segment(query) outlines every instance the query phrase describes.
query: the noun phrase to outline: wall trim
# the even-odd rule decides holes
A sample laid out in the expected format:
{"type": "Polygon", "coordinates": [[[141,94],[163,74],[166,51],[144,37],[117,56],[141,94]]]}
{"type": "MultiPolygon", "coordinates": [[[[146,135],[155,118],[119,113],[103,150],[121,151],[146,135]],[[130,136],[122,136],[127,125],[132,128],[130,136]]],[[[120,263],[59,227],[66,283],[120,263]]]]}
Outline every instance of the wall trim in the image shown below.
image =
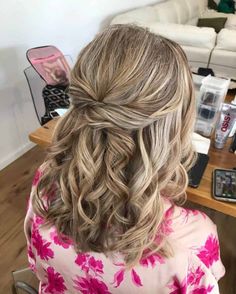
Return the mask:
{"type": "Polygon", "coordinates": [[[0,171],[22,155],[35,146],[35,144],[31,142],[27,142],[27,143],[20,147],[14,152],[13,152],[4,158],[0,162],[0,171]]]}

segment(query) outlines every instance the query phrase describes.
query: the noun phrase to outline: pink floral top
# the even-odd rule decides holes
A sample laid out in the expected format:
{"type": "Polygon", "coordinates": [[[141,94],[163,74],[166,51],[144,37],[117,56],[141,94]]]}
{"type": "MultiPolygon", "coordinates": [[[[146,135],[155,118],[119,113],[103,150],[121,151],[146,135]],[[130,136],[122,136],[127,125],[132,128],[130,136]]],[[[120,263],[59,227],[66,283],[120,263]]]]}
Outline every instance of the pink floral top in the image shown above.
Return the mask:
{"type": "MultiPolygon", "coordinates": [[[[30,200],[25,221],[25,231],[28,247],[28,257],[31,269],[35,272],[40,282],[39,293],[65,294],[70,293],[97,294],[122,293],[127,294],[137,293],[153,294],[194,294],[219,293],[217,281],[223,276],[225,271],[220,258],[219,244],[216,227],[206,215],[198,211],[185,209],[171,204],[169,201],[165,201],[165,220],[162,225],[162,229],[173,249],[174,255],[170,258],[165,258],[157,253],[140,260],[139,264],[130,270],[125,270],[124,261],[121,255],[117,254],[111,257],[107,257],[103,254],[90,252],[77,254],[70,239],[58,235],[55,227],[40,226],[45,221],[33,212],[30,200]]],[[[37,174],[33,186],[37,184],[37,174]]]]}

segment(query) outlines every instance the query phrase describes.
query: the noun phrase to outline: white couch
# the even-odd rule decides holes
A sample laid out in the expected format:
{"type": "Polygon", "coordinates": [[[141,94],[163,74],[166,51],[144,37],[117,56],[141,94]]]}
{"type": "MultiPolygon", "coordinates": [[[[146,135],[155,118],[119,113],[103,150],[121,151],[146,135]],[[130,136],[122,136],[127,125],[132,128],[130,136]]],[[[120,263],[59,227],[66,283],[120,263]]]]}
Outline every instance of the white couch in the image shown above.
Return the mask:
{"type": "Polygon", "coordinates": [[[149,28],[153,32],[173,40],[180,44],[184,50],[188,58],[190,66],[195,73],[199,67],[207,67],[212,68],[216,75],[223,77],[228,77],[236,80],[236,15],[232,14],[225,14],[214,11],[207,8],[207,0],[169,0],[155,5],[142,7],[119,15],[112,20],[111,24],[123,23],[134,23],[141,26],[149,28]],[[202,28],[196,26],[199,18],[211,18],[213,17],[228,17],[225,26],[217,35],[213,28],[206,27],[202,28]]]}

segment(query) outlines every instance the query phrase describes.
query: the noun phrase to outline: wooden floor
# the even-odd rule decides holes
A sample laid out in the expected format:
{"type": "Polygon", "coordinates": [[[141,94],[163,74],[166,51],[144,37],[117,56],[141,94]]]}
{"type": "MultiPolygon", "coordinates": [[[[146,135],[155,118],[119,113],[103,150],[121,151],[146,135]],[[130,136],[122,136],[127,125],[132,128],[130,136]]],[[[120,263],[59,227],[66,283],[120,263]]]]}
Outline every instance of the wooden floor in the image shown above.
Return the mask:
{"type": "MultiPolygon", "coordinates": [[[[0,172],[0,260],[0,294],[11,294],[12,280],[11,271],[27,267],[26,246],[23,230],[23,221],[25,216],[26,206],[26,200],[30,192],[31,182],[36,168],[43,162],[44,156],[42,149],[35,147],[13,163],[0,172]]],[[[211,210],[200,207],[200,209],[204,210],[213,220],[217,224],[221,243],[221,251],[223,262],[226,268],[226,276],[220,281],[221,294],[236,294],[236,218],[229,217],[211,210]]],[[[196,208],[195,204],[186,204],[196,208]]]]}
{"type": "Polygon", "coordinates": [[[10,294],[11,292],[12,279],[11,274],[12,271],[18,269],[28,266],[26,255],[26,244],[23,231],[23,222],[26,210],[26,200],[29,195],[33,176],[36,169],[43,161],[44,157],[44,153],[39,147],[35,147],[13,163],[1,171],[0,172],[0,294],[10,294]]]}

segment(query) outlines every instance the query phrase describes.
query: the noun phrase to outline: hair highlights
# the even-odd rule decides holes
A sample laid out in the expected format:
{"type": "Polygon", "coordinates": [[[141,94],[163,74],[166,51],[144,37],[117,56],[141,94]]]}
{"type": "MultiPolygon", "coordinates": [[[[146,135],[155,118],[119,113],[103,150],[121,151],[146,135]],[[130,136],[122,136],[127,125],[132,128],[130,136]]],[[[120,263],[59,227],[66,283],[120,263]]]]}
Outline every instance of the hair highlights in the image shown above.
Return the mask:
{"type": "Polygon", "coordinates": [[[191,143],[195,114],[195,104],[192,80],[186,57],[178,44],[152,33],[145,29],[129,25],[115,25],[106,29],[82,50],[72,71],[70,84],[71,108],[63,118],[59,120],[47,158],[42,167],[43,175],[34,194],[34,210],[44,216],[49,223],[55,224],[59,232],[72,237],[79,251],[114,252],[122,253],[128,266],[136,263],[146,252],[155,251],[168,255],[168,247],[161,235],[160,225],[163,219],[163,196],[178,200],[184,196],[188,180],[186,172],[194,161],[194,154],[191,143]],[[52,192],[54,196],[48,197],[47,208],[43,203],[43,195],[52,192]],[[163,242],[156,241],[157,236],[163,240],[163,242]]]}

